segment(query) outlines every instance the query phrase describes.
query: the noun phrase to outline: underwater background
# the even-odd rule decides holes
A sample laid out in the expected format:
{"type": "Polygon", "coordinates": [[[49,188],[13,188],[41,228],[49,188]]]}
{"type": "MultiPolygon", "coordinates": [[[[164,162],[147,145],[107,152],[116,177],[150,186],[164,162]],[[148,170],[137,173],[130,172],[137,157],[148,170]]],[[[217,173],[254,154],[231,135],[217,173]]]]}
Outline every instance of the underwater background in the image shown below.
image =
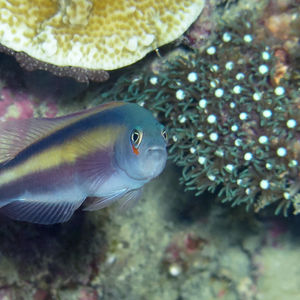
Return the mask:
{"type": "MultiPolygon", "coordinates": [[[[165,1],[158,11],[168,10],[175,3],[200,7],[196,20],[184,33],[158,42],[157,47],[145,51],[132,42],[131,51],[139,54],[123,68],[119,66],[108,72],[100,70],[91,74],[89,70],[51,67],[47,64],[35,63],[5,46],[0,55],[0,121],[38,117],[56,117],[114,100],[138,103],[147,108],[167,127],[169,139],[167,167],[161,175],[146,185],[141,199],[127,209],[118,209],[118,204],[95,212],[85,212],[78,210],[69,222],[50,226],[38,225],[13,221],[0,215],[0,300],[21,299],[48,300],[52,299],[105,300],[123,299],[134,300],[160,299],[173,300],[261,300],[300,299],[300,166],[300,112],[300,0],[256,0],[250,1],[228,0],[178,1],[165,1]]],[[[188,18],[173,12],[176,28],[179,19],[185,23],[188,18]]],[[[111,27],[116,19],[113,13],[119,7],[111,6],[111,27]]],[[[118,62],[123,53],[117,48],[118,62]]],[[[177,13],[182,14],[185,10],[180,6],[177,13]]],[[[172,25],[172,17],[164,20],[172,25]]],[[[7,1],[0,1],[0,10],[7,1]]],[[[145,1],[156,9],[152,1],[145,1]]],[[[86,4],[98,1],[82,1],[86,4]]]]}

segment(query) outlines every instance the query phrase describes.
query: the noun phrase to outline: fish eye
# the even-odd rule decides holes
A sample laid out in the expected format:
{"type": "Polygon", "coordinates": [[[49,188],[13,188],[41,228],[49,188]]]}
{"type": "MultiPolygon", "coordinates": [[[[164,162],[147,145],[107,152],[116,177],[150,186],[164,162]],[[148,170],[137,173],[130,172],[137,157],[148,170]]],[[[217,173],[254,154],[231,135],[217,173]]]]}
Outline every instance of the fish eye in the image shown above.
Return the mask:
{"type": "Polygon", "coordinates": [[[165,141],[167,141],[168,138],[166,129],[164,127],[161,132],[161,134],[165,141]]]}
{"type": "Polygon", "coordinates": [[[138,148],[142,140],[143,134],[143,132],[139,130],[135,129],[134,129],[131,134],[131,141],[132,145],[136,148],[138,148]]]}

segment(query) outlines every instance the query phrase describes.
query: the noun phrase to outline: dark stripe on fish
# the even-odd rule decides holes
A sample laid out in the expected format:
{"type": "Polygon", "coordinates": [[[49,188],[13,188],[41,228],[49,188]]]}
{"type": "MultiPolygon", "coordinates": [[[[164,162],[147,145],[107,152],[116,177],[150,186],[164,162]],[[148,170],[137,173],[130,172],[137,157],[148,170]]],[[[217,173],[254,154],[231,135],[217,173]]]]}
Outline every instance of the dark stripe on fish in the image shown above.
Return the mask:
{"type": "Polygon", "coordinates": [[[83,119],[69,125],[68,125],[61,129],[42,139],[35,142],[26,148],[22,151],[12,160],[3,164],[2,169],[3,171],[9,168],[11,168],[23,163],[30,158],[48,149],[52,146],[57,146],[67,142],[69,140],[89,130],[96,129],[98,126],[101,131],[101,126],[106,126],[121,123],[122,119],[123,119],[122,114],[115,111],[113,113],[109,110],[107,111],[102,111],[92,115],[88,116],[83,119]]]}

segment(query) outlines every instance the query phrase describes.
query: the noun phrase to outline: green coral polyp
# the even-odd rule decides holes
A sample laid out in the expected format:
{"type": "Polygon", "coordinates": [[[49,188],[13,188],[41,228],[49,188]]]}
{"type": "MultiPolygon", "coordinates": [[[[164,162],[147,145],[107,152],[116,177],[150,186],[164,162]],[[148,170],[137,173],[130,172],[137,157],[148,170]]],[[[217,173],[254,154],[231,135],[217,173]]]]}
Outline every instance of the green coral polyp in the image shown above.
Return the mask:
{"type": "Polygon", "coordinates": [[[183,169],[181,181],[186,184],[187,190],[195,190],[197,195],[206,190],[214,192],[218,189],[220,197],[225,201],[229,201],[234,205],[245,203],[248,208],[253,207],[256,211],[275,202],[279,203],[276,213],[282,210],[286,214],[290,205],[294,203],[294,213],[300,213],[299,187],[300,167],[299,95],[296,87],[290,82],[281,82],[279,86],[272,86],[271,78],[276,61],[270,48],[255,40],[255,32],[249,22],[244,22],[234,28],[222,25],[215,40],[204,51],[191,53],[185,57],[178,57],[157,74],[146,73],[140,74],[132,79],[121,79],[117,84],[117,92],[107,93],[104,98],[114,93],[114,98],[135,101],[146,106],[156,113],[169,128],[170,144],[170,158],[183,169]]]}

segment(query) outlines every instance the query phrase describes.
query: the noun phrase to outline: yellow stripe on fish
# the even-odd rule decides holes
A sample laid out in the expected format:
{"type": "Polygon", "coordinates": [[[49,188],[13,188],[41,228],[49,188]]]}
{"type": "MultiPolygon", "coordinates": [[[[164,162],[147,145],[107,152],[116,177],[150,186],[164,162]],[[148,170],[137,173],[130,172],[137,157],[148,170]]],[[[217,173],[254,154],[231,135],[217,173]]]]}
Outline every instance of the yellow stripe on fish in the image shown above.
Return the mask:
{"type": "Polygon", "coordinates": [[[112,146],[122,130],[122,126],[114,126],[107,128],[99,128],[87,133],[74,137],[70,140],[66,140],[63,144],[51,147],[31,157],[20,164],[7,170],[0,175],[0,186],[19,179],[24,176],[30,175],[34,173],[57,167],[63,164],[74,164],[77,159],[88,155],[102,148],[104,149],[112,146]]]}
{"type": "Polygon", "coordinates": [[[165,165],[167,157],[166,146],[166,135],[164,127],[153,116],[150,112],[136,104],[117,102],[112,102],[92,109],[76,113],[68,116],[51,119],[33,119],[8,121],[0,124],[0,212],[14,219],[44,224],[52,224],[69,220],[76,209],[81,206],[87,197],[93,197],[83,206],[88,210],[100,209],[119,199],[130,201],[139,197],[144,184],[161,173],[165,165]]]}
{"type": "Polygon", "coordinates": [[[17,120],[12,120],[2,123],[0,127],[0,137],[5,144],[0,145],[0,163],[13,159],[17,154],[30,145],[46,138],[52,134],[62,129],[72,125],[91,116],[95,115],[104,111],[116,108],[124,105],[124,103],[118,102],[114,102],[110,103],[107,103],[93,109],[89,109],[83,112],[75,113],[72,115],[59,117],[54,119],[41,119],[17,120]],[[17,132],[22,132],[22,141],[19,142],[15,134],[17,132]]]}

